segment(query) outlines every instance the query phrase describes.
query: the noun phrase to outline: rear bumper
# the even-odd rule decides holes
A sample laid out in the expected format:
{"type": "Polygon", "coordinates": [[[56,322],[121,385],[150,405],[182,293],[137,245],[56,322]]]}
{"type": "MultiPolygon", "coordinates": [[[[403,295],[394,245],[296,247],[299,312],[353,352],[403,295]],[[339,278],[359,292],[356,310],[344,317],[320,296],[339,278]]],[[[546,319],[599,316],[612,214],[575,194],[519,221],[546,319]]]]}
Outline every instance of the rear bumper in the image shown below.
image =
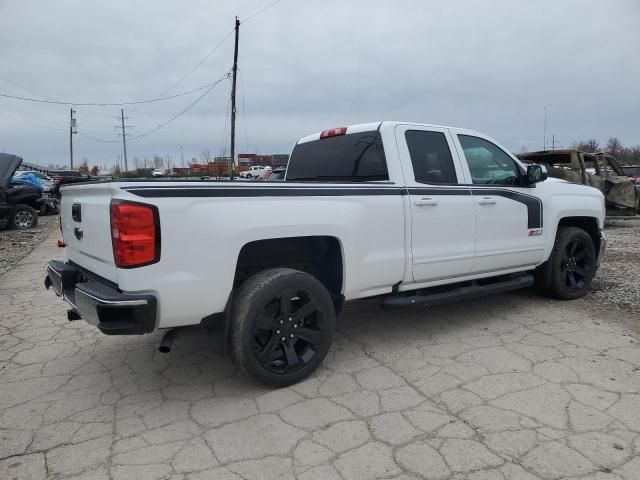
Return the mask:
{"type": "Polygon", "coordinates": [[[84,272],[73,264],[56,261],[50,261],[47,267],[47,275],[45,279],[45,285],[47,289],[52,287],[57,295],[62,297],[71,307],[69,318],[81,318],[100,329],[104,333],[110,335],[132,335],[148,333],[154,330],[156,321],[157,299],[152,295],[137,295],[120,292],[115,286],[108,283],[84,272]]]}

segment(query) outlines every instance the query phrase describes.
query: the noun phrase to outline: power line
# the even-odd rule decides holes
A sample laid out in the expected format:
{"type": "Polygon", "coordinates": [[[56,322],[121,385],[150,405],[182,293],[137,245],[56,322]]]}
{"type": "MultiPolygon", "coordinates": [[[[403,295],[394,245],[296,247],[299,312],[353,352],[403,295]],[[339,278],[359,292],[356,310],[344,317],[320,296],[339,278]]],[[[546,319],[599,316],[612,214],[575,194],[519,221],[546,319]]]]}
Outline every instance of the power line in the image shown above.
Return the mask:
{"type": "Polygon", "coordinates": [[[223,77],[212,84],[206,91],[190,104],[178,113],[172,117],[168,120],[160,124],[156,127],[146,132],[136,136],[132,137],[131,136],[131,140],[135,140],[149,135],[162,128],[175,120],[185,113],[196,104],[201,100],[218,84],[224,80],[229,78],[230,74],[226,73],[223,77]]]}
{"type": "Polygon", "coordinates": [[[263,8],[252,14],[243,20],[243,23],[245,23],[269,9],[277,4],[283,0],[275,0],[275,1],[269,4],[263,8]]]}
{"type": "Polygon", "coordinates": [[[215,47],[211,50],[189,71],[171,86],[162,92],[159,96],[163,96],[164,95],[171,90],[176,86],[187,78],[196,70],[217,50],[222,46],[225,42],[234,32],[232,28],[225,36],[215,47]]]}
{"type": "MultiPolygon", "coordinates": [[[[154,128],[148,131],[130,138],[130,141],[145,137],[157,131],[175,120],[185,113],[207,95],[217,85],[224,80],[230,77],[230,73],[225,73],[220,79],[210,85],[208,89],[204,92],[190,104],[168,120],[160,124],[154,128]]],[[[107,140],[95,138],[84,134],[80,134],[84,137],[95,141],[107,143],[119,142],[119,140],[107,140]]]]}
{"type": "Polygon", "coordinates": [[[96,138],[85,134],[79,131],[78,134],[79,135],[91,140],[98,142],[111,143],[120,143],[120,140],[108,140],[96,138]]]}
{"type": "Polygon", "coordinates": [[[202,86],[192,90],[169,96],[137,101],[119,102],[113,103],[73,102],[56,100],[40,99],[9,95],[0,93],[0,97],[3,97],[18,100],[39,103],[53,104],[77,106],[119,106],[152,103],[171,99],[183,96],[210,88],[210,87],[215,86],[216,82],[213,82],[202,86]]]}

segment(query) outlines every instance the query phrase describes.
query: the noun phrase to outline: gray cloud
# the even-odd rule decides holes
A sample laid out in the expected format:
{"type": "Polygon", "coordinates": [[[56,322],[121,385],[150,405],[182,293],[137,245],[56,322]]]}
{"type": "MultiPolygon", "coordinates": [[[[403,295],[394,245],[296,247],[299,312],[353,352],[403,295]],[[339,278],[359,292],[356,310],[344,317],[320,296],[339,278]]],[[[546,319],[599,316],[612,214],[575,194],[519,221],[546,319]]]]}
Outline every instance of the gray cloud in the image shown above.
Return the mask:
{"type": "MultiPolygon", "coordinates": [[[[382,1],[316,1],[284,0],[241,26],[238,149],[264,152],[288,151],[295,139],[314,131],[359,122],[390,119],[454,125],[484,131],[516,151],[541,147],[544,105],[548,106],[548,131],[562,144],[593,136],[602,142],[616,134],[626,144],[639,143],[640,29],[640,4],[635,0],[580,0],[517,2],[511,0],[455,1],[410,0],[382,1]]],[[[268,4],[268,0],[235,1],[114,2],[0,0],[0,93],[89,101],[114,101],[155,97],[183,76],[233,28],[234,15],[245,18],[268,4]]],[[[225,121],[229,103],[229,82],[224,82],[181,118],[156,133],[128,144],[129,157],[171,154],[177,160],[181,144],[188,159],[208,148],[214,155],[229,147],[225,121]]],[[[43,164],[68,162],[68,107],[28,104],[0,98],[0,147],[43,164]]],[[[194,99],[196,94],[161,103],[127,108],[133,134],[145,132],[177,113],[194,99]]],[[[79,131],[93,137],[114,140],[118,107],[77,107],[79,131]]],[[[231,37],[202,66],[169,93],[188,90],[215,80],[231,67],[233,43],[231,37]]],[[[122,149],[118,143],[99,143],[75,135],[76,158],[87,157],[91,163],[111,164],[122,149]]]]}

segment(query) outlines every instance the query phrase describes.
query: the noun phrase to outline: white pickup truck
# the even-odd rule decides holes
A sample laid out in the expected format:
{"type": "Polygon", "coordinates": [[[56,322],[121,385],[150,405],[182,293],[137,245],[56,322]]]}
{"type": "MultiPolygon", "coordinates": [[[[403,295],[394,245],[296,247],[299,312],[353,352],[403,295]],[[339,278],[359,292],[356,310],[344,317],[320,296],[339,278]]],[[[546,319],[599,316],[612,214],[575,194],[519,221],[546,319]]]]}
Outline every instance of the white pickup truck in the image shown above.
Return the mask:
{"type": "Polygon", "coordinates": [[[556,298],[571,299],[584,296],[595,274],[606,244],[603,229],[605,211],[603,194],[594,188],[547,178],[543,166],[526,166],[496,142],[481,133],[455,128],[397,122],[382,122],[332,129],[302,138],[294,145],[284,182],[262,183],[158,180],[119,180],[70,185],[62,189],[61,222],[67,261],[50,261],[46,282],[71,305],[69,320],[83,318],[107,334],[140,334],[169,328],[160,348],[168,351],[177,327],[196,325],[220,327],[235,362],[253,379],[276,387],[295,383],[314,371],[327,353],[344,301],[379,296],[384,307],[431,304],[534,285],[556,298]]]}

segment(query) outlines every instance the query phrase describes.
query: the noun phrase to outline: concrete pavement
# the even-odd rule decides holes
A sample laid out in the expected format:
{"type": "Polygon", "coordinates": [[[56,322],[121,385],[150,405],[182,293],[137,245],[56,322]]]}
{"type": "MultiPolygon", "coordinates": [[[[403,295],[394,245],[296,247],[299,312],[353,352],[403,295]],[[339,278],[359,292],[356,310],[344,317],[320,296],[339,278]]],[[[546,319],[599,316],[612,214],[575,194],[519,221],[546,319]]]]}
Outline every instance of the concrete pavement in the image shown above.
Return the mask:
{"type": "Polygon", "coordinates": [[[136,337],[107,337],[83,322],[67,322],[65,304],[43,287],[44,263],[59,253],[53,236],[0,280],[0,479],[287,479],[329,479],[420,478],[472,480],[518,480],[545,479],[636,480],[640,478],[640,353],[637,334],[626,323],[594,313],[579,302],[553,302],[526,291],[435,308],[381,311],[375,302],[354,303],[347,308],[330,354],[315,376],[290,388],[273,390],[251,384],[240,375],[226,357],[209,352],[207,337],[195,329],[179,338],[168,356],[156,352],[159,334],[136,337]]]}

